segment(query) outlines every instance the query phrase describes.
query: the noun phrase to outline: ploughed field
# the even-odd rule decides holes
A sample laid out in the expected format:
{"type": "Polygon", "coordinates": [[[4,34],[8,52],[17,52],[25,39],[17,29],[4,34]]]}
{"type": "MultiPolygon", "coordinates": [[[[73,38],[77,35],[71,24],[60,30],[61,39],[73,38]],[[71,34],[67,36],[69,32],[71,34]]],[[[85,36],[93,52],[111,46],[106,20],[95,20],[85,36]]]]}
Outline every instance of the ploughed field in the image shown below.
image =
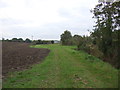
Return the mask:
{"type": "Polygon", "coordinates": [[[33,48],[28,47],[31,45],[27,43],[13,42],[3,42],[2,45],[2,73],[3,77],[7,75],[8,72],[16,71],[29,68],[31,65],[39,62],[45,58],[48,54],[51,51],[47,49],[33,48]]]}

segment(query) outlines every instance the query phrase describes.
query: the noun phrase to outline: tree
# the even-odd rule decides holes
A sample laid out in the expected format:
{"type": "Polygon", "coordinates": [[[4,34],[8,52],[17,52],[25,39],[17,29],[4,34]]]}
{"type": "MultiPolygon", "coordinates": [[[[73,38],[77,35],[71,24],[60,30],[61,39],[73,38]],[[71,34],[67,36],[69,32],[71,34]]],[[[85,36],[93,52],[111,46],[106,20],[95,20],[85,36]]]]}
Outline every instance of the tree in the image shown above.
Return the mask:
{"type": "Polygon", "coordinates": [[[73,38],[73,44],[78,46],[81,41],[82,41],[82,36],[78,35],[74,35],[73,38]]]}
{"type": "Polygon", "coordinates": [[[20,39],[19,37],[18,42],[24,42],[24,41],[21,37],[20,39]]]}
{"type": "MultiPolygon", "coordinates": [[[[115,53],[112,52],[116,52],[114,47],[115,39],[118,35],[115,36],[114,34],[116,33],[114,33],[117,29],[117,31],[120,30],[119,28],[120,24],[119,21],[120,15],[119,11],[120,13],[120,1],[116,2],[117,1],[113,2],[107,2],[104,0],[103,1],[105,2],[101,2],[97,5],[96,6],[92,11],[94,15],[93,19],[94,18],[97,19],[94,31],[93,32],[91,35],[93,36],[94,40],[94,44],[97,44],[100,50],[104,53],[104,57],[109,59],[109,62],[116,64],[118,60],[114,58],[114,60],[113,60],[112,56],[113,57],[115,53]]],[[[117,41],[120,39],[116,39],[117,41]]]]}
{"type": "Polygon", "coordinates": [[[42,40],[39,39],[36,44],[42,44],[42,40]]]}
{"type": "MultiPolygon", "coordinates": [[[[23,42],[25,41],[21,38],[17,39],[18,38],[12,38],[12,42],[23,42]]],[[[9,41],[10,41],[10,40],[9,39],[9,41]]]]}
{"type": "Polygon", "coordinates": [[[71,32],[67,30],[65,31],[64,32],[61,36],[61,39],[62,45],[71,45],[72,43],[72,39],[71,41],[72,37],[71,32]]]}
{"type": "Polygon", "coordinates": [[[26,38],[25,42],[27,43],[31,43],[31,40],[30,39],[26,38]]]}
{"type": "Polygon", "coordinates": [[[11,40],[2,38],[2,41],[9,42],[13,41],[11,40]]]}
{"type": "Polygon", "coordinates": [[[54,41],[52,39],[51,43],[54,44],[54,41]]]}
{"type": "Polygon", "coordinates": [[[12,42],[17,42],[19,40],[16,38],[12,38],[12,42]]]}

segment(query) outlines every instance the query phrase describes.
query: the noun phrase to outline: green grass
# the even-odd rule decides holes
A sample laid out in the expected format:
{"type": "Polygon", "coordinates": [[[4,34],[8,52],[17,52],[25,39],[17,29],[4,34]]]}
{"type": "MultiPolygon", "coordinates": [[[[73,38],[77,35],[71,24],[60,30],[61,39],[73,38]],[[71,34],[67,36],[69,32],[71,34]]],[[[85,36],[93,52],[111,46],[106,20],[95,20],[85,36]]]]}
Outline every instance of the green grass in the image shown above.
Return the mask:
{"type": "Polygon", "coordinates": [[[39,64],[33,65],[31,69],[26,70],[19,72],[9,73],[9,77],[3,83],[3,87],[6,88],[117,88],[118,86],[118,70],[112,67],[110,64],[103,62],[97,58],[93,56],[88,55],[88,54],[82,51],[76,51],[74,50],[75,46],[63,46],[55,44],[53,45],[39,45],[33,46],[31,47],[38,48],[47,48],[51,50],[51,51],[47,57],[39,64]]]}

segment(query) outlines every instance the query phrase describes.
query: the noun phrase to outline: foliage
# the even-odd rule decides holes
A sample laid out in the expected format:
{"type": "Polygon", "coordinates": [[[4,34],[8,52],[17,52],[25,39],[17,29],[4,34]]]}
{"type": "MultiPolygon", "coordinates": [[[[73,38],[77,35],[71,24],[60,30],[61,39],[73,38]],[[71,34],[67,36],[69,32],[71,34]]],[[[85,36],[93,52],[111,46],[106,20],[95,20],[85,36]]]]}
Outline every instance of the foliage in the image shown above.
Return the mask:
{"type": "Polygon", "coordinates": [[[44,40],[37,40],[33,42],[36,44],[54,44],[54,43],[53,39],[52,41],[44,40]]]}
{"type": "Polygon", "coordinates": [[[31,43],[32,41],[30,39],[26,38],[25,42],[27,43],[31,43]]]}
{"type": "MultiPolygon", "coordinates": [[[[93,41],[91,36],[85,36],[75,35],[72,37],[71,38],[71,34],[69,30],[69,36],[70,36],[69,41],[67,37],[67,39],[65,38],[64,37],[64,41],[62,42],[62,45],[65,45],[66,42],[66,46],[67,45],[76,45],[77,46],[77,50],[82,50],[88,53],[97,57],[102,58],[103,54],[102,53],[98,48],[97,46],[92,44],[93,41]],[[63,42],[64,42],[65,41],[65,42],[64,44],[63,42]]],[[[62,36],[66,36],[66,37],[68,36],[64,34],[66,33],[62,34],[62,36]]],[[[60,39],[63,40],[62,38],[60,39]]]]}
{"type": "Polygon", "coordinates": [[[21,37],[20,39],[19,37],[18,42],[24,42],[24,41],[21,37]]]}
{"type": "Polygon", "coordinates": [[[52,39],[51,43],[54,44],[54,41],[52,39]]]}
{"type": "Polygon", "coordinates": [[[80,41],[81,43],[82,37],[83,36],[77,35],[72,36],[70,31],[67,30],[65,31],[64,32],[61,36],[61,39],[62,45],[79,45],[80,41]]]}
{"type": "Polygon", "coordinates": [[[109,62],[115,66],[115,67],[119,68],[118,61],[118,53],[117,51],[118,47],[117,49],[119,43],[119,39],[118,39],[120,35],[119,33],[120,31],[119,27],[120,25],[119,20],[120,16],[119,11],[120,13],[120,1],[116,2],[101,2],[97,5],[96,6],[92,11],[94,15],[93,19],[94,18],[97,19],[96,23],[95,28],[91,35],[92,36],[94,40],[93,39],[93,44],[96,44],[99,48],[99,49],[104,55],[104,60],[109,62]]]}
{"type": "Polygon", "coordinates": [[[72,37],[71,32],[67,30],[65,31],[64,32],[61,36],[61,39],[62,45],[72,45],[72,39],[71,41],[72,37]]]}
{"type": "Polygon", "coordinates": [[[74,35],[73,38],[73,44],[75,45],[79,45],[83,38],[81,37],[83,36],[78,35],[74,35]]]}
{"type": "Polygon", "coordinates": [[[90,55],[90,49],[91,41],[91,37],[87,36],[83,36],[81,40],[79,40],[78,49],[79,50],[83,50],[89,53],[90,55]]]}
{"type": "Polygon", "coordinates": [[[18,39],[16,38],[12,38],[12,42],[18,42],[18,39]]]}
{"type": "Polygon", "coordinates": [[[16,42],[23,42],[25,41],[21,38],[16,39],[18,38],[12,38],[11,40],[7,39],[4,41],[16,42]]]}

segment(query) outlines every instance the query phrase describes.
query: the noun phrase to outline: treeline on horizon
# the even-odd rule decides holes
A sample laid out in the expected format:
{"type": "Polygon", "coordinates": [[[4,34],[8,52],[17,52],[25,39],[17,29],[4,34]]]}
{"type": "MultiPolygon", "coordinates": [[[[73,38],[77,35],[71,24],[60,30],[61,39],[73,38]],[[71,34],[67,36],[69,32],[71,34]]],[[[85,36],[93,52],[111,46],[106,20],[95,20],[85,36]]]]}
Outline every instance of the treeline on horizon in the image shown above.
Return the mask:
{"type": "Polygon", "coordinates": [[[88,53],[102,59],[104,61],[108,62],[114,66],[114,67],[119,69],[120,67],[119,62],[120,64],[120,57],[119,53],[120,49],[119,46],[120,48],[120,1],[118,2],[113,2],[115,3],[109,2],[99,2],[99,4],[95,6],[96,7],[92,10],[90,11],[95,15],[92,17],[96,19],[96,25],[94,27],[93,31],[90,32],[90,36],[84,36],[76,35],[72,36],[70,31],[66,30],[61,36],[61,39],[62,45],[77,45],[77,50],[83,50],[88,53]]]}
{"type": "Polygon", "coordinates": [[[36,44],[54,44],[55,43],[54,40],[39,40],[41,39],[35,40],[31,40],[28,38],[27,37],[24,41],[22,38],[18,38],[6,39],[6,41],[3,37],[2,40],[4,42],[22,42],[36,44]]]}

